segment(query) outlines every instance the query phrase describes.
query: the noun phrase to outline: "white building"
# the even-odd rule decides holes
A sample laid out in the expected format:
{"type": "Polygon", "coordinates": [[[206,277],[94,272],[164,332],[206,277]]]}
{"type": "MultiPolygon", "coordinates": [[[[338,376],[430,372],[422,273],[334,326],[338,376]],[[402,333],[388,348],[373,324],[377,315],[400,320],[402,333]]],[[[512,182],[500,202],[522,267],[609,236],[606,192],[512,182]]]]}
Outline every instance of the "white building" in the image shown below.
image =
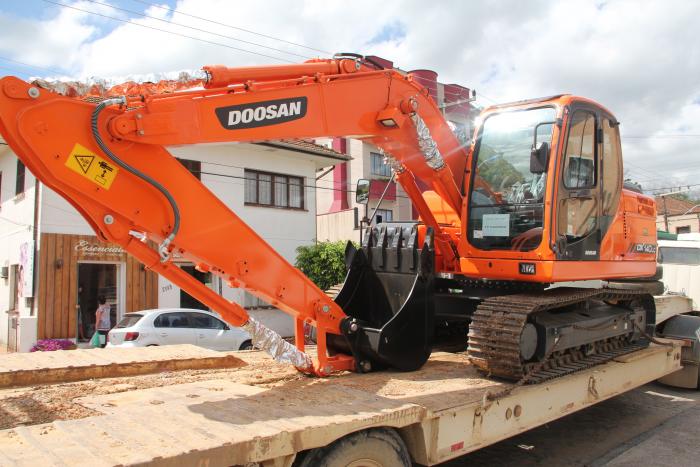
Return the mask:
{"type": "MultiPolygon", "coordinates": [[[[113,323],[126,312],[155,307],[198,307],[198,302],[174,285],[146,269],[118,246],[100,243],[88,225],[70,204],[35,179],[4,142],[0,140],[0,340],[0,347],[26,352],[39,338],[87,339],[92,335],[97,296],[104,295],[113,308],[113,323]]],[[[258,144],[218,144],[171,148],[172,153],[215,194],[291,263],[296,259],[296,247],[316,242],[316,202],[315,179],[317,172],[338,163],[348,161],[349,157],[322,146],[302,141],[277,141],[258,144]],[[285,193],[273,191],[275,187],[285,187],[285,193]],[[269,221],[273,209],[275,222],[269,221]]],[[[230,288],[218,278],[196,272],[192,264],[182,263],[183,267],[220,294],[249,308],[258,308],[263,304],[239,290],[230,288]]],[[[278,321],[282,314],[277,311],[263,311],[278,321]]],[[[284,317],[285,325],[292,329],[291,319],[284,317]]]]}
{"type": "MultiPolygon", "coordinates": [[[[337,165],[317,180],[318,215],[317,234],[319,241],[360,240],[360,221],[365,217],[371,216],[391,176],[391,168],[384,162],[384,158],[376,147],[358,140],[337,138],[330,140],[317,141],[351,157],[350,161],[337,165]],[[365,205],[356,203],[354,192],[358,179],[370,179],[369,203],[365,205]]],[[[415,80],[426,88],[433,99],[443,111],[445,118],[454,125],[458,137],[468,141],[471,137],[476,110],[471,106],[472,96],[470,89],[456,84],[445,84],[437,81],[437,73],[430,70],[414,70],[410,72],[415,80]]],[[[392,181],[372,222],[404,221],[416,219],[417,215],[408,197],[398,184],[392,181]]],[[[393,62],[372,55],[373,60],[380,63],[387,68],[393,68],[393,62]]],[[[397,72],[408,73],[398,69],[397,72]]]]}

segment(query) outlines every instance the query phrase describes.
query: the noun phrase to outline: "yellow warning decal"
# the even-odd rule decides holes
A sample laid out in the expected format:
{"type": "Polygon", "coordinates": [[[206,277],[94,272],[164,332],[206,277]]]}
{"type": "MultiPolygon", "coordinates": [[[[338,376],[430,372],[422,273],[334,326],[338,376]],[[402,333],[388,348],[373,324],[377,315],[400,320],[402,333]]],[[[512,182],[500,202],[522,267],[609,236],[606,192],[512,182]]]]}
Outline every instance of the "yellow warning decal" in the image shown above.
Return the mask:
{"type": "Polygon", "coordinates": [[[106,161],[93,152],[81,145],[76,143],[69,156],[65,164],[70,169],[87,178],[102,188],[109,189],[117,175],[119,168],[112,163],[106,161]]]}

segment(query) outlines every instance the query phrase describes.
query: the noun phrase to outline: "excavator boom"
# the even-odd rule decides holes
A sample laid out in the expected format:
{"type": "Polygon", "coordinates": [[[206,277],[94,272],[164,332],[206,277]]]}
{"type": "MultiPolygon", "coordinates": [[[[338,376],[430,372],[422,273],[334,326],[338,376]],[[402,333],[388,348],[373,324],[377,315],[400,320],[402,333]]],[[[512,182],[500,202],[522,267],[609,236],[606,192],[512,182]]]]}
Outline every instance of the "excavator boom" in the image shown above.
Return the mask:
{"type": "Polygon", "coordinates": [[[165,94],[128,95],[107,99],[98,104],[78,98],[62,96],[9,76],[0,81],[0,132],[26,166],[46,185],[64,197],[85,217],[100,238],[119,245],[146,265],[221,314],[228,323],[248,328],[256,341],[303,370],[320,374],[356,368],[359,362],[351,353],[327,352],[326,337],[340,336],[346,313],[298,270],[291,265],[172,157],[164,146],[220,142],[337,136],[351,136],[371,143],[384,150],[425,224],[430,228],[446,270],[459,265],[454,241],[441,231],[415,180],[428,184],[455,213],[463,207],[460,183],[468,156],[424,88],[398,71],[377,69],[355,59],[313,60],[299,65],[242,68],[206,67],[205,88],[165,94]],[[294,317],[296,324],[296,350],[251,320],[243,308],[222,298],[171,262],[173,254],[193,262],[199,270],[217,274],[232,287],[240,287],[294,317]],[[318,359],[313,364],[304,353],[303,328],[305,322],[317,327],[318,359]]]}

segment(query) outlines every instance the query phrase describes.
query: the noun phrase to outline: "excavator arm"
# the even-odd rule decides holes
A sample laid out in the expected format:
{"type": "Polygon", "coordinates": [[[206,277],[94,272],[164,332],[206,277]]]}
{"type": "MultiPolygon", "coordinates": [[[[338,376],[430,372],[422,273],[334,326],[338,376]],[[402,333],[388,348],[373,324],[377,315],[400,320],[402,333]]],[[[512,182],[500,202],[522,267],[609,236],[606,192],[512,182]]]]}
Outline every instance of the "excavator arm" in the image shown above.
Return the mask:
{"type": "Polygon", "coordinates": [[[453,241],[441,229],[421,193],[417,179],[430,186],[455,213],[462,212],[461,182],[468,156],[425,89],[408,77],[394,70],[375,69],[358,59],[313,60],[304,64],[238,68],[204,67],[206,77],[199,89],[171,93],[129,95],[110,98],[99,103],[59,95],[10,76],[0,80],[0,133],[35,176],[66,199],[84,216],[101,239],[116,243],[146,265],[221,314],[228,323],[246,328],[260,347],[308,372],[323,375],[336,371],[358,369],[357,356],[327,350],[326,337],[341,335],[341,323],[348,318],[342,308],[289,263],[181,165],[164,147],[233,141],[250,142],[288,138],[345,136],[362,139],[382,149],[391,161],[399,181],[433,235],[445,270],[455,270],[459,259],[453,241]],[[218,275],[232,287],[242,288],[294,317],[296,325],[295,347],[251,319],[243,308],[218,295],[172,263],[173,255],[193,262],[199,270],[218,275]],[[304,322],[317,327],[318,355],[314,363],[304,352],[304,322]]]}

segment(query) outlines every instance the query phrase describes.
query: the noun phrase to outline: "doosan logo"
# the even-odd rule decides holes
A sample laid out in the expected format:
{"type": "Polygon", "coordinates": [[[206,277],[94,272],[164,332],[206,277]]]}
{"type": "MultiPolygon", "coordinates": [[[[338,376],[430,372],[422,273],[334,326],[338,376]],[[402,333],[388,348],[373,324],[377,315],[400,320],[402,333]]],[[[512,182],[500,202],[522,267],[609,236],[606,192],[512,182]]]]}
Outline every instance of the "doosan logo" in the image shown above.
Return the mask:
{"type": "Polygon", "coordinates": [[[299,119],[306,115],[307,107],[307,97],[300,97],[259,102],[233,106],[223,107],[215,109],[216,115],[223,127],[230,130],[259,127],[287,122],[299,119]]]}

